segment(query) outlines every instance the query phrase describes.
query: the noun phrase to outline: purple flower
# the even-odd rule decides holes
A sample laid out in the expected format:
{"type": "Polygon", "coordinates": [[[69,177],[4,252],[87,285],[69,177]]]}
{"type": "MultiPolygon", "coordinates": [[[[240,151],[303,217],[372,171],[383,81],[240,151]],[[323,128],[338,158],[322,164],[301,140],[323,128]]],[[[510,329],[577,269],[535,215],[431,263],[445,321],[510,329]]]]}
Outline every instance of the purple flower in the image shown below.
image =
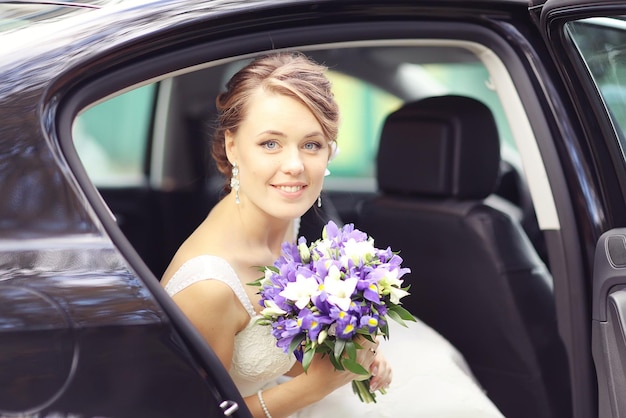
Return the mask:
{"type": "Polygon", "coordinates": [[[336,332],[337,337],[342,339],[349,340],[353,338],[356,333],[357,327],[357,318],[351,315],[347,315],[344,320],[337,321],[337,325],[336,332]]]}
{"type": "Polygon", "coordinates": [[[308,309],[304,309],[299,313],[298,317],[301,323],[301,329],[306,330],[308,334],[308,338],[311,340],[316,340],[319,334],[322,330],[324,326],[329,324],[333,321],[329,317],[317,314],[315,314],[308,309]]]}
{"type": "Polygon", "coordinates": [[[290,345],[294,337],[300,333],[301,329],[299,325],[297,320],[293,319],[288,319],[282,318],[271,324],[273,328],[272,334],[277,340],[277,346],[282,349],[286,353],[288,353],[290,345]]]}
{"type": "Polygon", "coordinates": [[[374,334],[378,328],[379,324],[379,319],[375,316],[366,315],[362,317],[361,317],[359,325],[361,328],[365,328],[367,329],[369,333],[374,334]]]}

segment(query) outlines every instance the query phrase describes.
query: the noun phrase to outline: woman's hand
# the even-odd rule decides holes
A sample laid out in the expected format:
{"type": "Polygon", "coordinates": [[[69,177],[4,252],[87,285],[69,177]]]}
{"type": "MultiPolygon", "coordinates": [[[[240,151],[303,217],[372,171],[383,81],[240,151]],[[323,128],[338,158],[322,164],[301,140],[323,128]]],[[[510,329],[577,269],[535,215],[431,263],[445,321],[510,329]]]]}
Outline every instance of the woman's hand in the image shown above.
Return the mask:
{"type": "MultiPolygon", "coordinates": [[[[313,391],[320,390],[322,397],[340,387],[355,380],[362,380],[367,377],[346,370],[340,371],[336,370],[328,357],[316,353],[305,375],[313,391]]],[[[367,370],[371,372],[370,389],[373,392],[377,390],[387,388],[391,382],[392,378],[392,369],[382,353],[378,350],[379,342],[376,340],[372,342],[361,336],[357,336],[356,343],[363,348],[357,349],[357,356],[356,361],[367,370]]]]}
{"type": "Polygon", "coordinates": [[[370,382],[370,391],[373,392],[380,389],[387,389],[392,381],[392,370],[390,365],[384,356],[381,352],[377,350],[373,361],[369,369],[372,375],[370,382]]]}
{"type": "MultiPolygon", "coordinates": [[[[355,341],[364,348],[357,351],[357,361],[365,368],[370,371],[371,375],[370,386],[370,391],[373,392],[380,389],[385,389],[390,385],[392,378],[392,370],[390,365],[382,353],[378,350],[379,342],[379,338],[372,342],[361,336],[358,336],[355,341]]],[[[363,379],[363,376],[359,376],[355,379],[363,379]]]]}

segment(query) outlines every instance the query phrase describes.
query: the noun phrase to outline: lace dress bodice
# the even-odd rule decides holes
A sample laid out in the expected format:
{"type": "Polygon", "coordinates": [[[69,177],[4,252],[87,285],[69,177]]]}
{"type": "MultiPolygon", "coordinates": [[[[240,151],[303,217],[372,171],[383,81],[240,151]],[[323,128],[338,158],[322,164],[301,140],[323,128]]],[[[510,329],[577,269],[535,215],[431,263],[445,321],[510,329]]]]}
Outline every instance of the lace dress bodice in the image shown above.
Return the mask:
{"type": "Polygon", "coordinates": [[[235,336],[234,350],[229,374],[243,396],[250,396],[260,389],[272,383],[291,368],[295,361],[295,356],[286,354],[276,346],[276,340],[271,334],[271,327],[257,324],[256,320],[261,317],[256,314],[251,302],[236,273],[227,261],[219,257],[210,255],[203,255],[191,259],[182,265],[165,286],[166,293],[172,296],[198,281],[214,279],[229,285],[250,316],[250,320],[246,327],[235,336]]]}

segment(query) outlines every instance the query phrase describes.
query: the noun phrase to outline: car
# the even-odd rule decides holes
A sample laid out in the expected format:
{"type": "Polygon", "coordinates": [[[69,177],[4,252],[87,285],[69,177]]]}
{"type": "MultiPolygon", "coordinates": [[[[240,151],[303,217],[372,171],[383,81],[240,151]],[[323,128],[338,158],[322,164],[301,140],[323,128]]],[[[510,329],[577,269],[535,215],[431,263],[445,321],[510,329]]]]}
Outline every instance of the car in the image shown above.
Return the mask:
{"type": "Polygon", "coordinates": [[[617,0],[283,0],[140,0],[43,1],[0,1],[0,342],[0,417],[140,417],[251,416],[227,371],[158,282],[176,249],[221,197],[224,180],[211,163],[208,151],[216,98],[230,76],[250,59],[274,51],[301,51],[327,66],[342,116],[338,156],[330,164],[320,208],[314,207],[302,217],[301,234],[313,241],[328,220],[357,226],[380,243],[397,249],[412,270],[407,308],[451,341],[463,354],[484,391],[507,418],[626,417],[626,266],[626,59],[626,5],[617,0]]]}

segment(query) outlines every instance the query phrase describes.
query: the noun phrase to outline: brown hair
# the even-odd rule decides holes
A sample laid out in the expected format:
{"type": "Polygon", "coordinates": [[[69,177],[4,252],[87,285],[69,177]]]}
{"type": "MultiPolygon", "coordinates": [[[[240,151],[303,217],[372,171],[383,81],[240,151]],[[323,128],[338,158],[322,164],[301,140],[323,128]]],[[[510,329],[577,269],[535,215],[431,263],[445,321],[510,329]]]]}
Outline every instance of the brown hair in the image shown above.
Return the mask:
{"type": "MultiPolygon", "coordinates": [[[[216,102],[218,113],[217,123],[212,144],[212,155],[220,172],[228,179],[232,176],[232,167],[227,158],[225,148],[225,132],[229,130],[234,134],[246,115],[246,106],[251,95],[258,87],[262,87],[268,91],[294,98],[309,108],[321,126],[323,133],[328,141],[335,141],[337,136],[339,116],[338,106],[331,90],[331,84],[324,74],[327,68],[313,61],[301,53],[276,53],[257,58],[235,74],[226,85],[226,91],[218,95],[216,102]]],[[[229,192],[230,186],[227,181],[224,191],[229,192]]]]}

